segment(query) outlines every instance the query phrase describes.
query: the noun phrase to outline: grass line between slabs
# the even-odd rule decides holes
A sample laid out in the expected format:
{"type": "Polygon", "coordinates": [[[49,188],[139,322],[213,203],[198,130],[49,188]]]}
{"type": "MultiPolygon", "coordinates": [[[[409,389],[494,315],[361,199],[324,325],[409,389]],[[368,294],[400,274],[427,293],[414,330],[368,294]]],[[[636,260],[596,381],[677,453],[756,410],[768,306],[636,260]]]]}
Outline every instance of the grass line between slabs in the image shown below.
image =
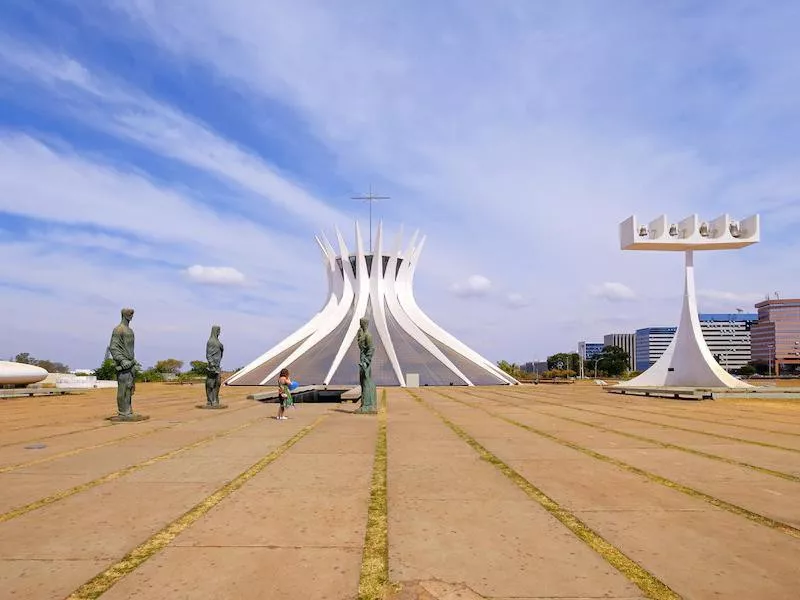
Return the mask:
{"type": "Polygon", "coordinates": [[[704,501],[711,505],[747,519],[756,523],[773,529],[800,540],[800,529],[788,524],[765,516],[680,483],[634,466],[618,459],[608,456],[566,440],[547,432],[504,416],[495,414],[478,405],[460,400],[441,392],[435,392],[454,402],[482,411],[491,416],[561,445],[577,451],[585,455],[615,466],[626,471],[639,475],[651,481],[680,492],[691,497],[704,501]]]}
{"type": "Polygon", "coordinates": [[[68,596],[67,600],[93,600],[99,598],[119,581],[134,571],[146,561],[162,550],[179,535],[231,494],[239,489],[314,429],[327,415],[323,415],[311,424],[305,427],[288,440],[202,501],[141,544],[117,562],[84,584],[68,596]]]}
{"type": "Polygon", "coordinates": [[[535,411],[531,408],[520,404],[500,401],[493,397],[470,393],[472,397],[498,402],[504,407],[524,408],[532,413],[586,426],[605,432],[652,444],[667,449],[672,449],[735,466],[746,468],[760,473],[794,482],[800,484],[800,477],[792,474],[767,468],[718,455],[645,436],[622,431],[598,424],[547,412],[535,411]]]}
{"type": "MultiPolygon", "coordinates": [[[[663,428],[698,434],[719,439],[722,439],[752,445],[796,453],[800,453],[800,449],[783,446],[779,445],[720,434],[695,429],[672,425],[630,417],[606,413],[598,411],[566,405],[555,402],[542,401],[537,398],[533,400],[544,404],[597,415],[651,425],[663,428]]],[[[523,399],[518,396],[510,396],[521,400],[523,399]]],[[[509,397],[508,393],[502,395],[509,397]]]]}
{"type": "Polygon", "coordinates": [[[359,600],[379,600],[384,598],[389,583],[388,564],[388,516],[387,493],[387,420],[386,389],[381,392],[381,401],[378,414],[378,433],[376,443],[365,539],[360,575],[358,595],[359,600]]]}
{"type": "MultiPolygon", "coordinates": [[[[551,498],[482,445],[474,438],[414,392],[407,390],[414,400],[436,415],[441,420],[461,439],[476,451],[482,459],[490,463],[521,489],[527,496],[539,504],[576,536],[639,588],[651,600],[677,600],[682,597],[652,574],[592,529],[572,513],[551,498]]],[[[437,391],[441,395],[449,397],[437,391]]]]}
{"type": "Polygon", "coordinates": [[[237,432],[271,417],[262,416],[230,429],[219,432],[194,442],[141,462],[107,474],[98,478],[62,491],[4,513],[0,514],[0,523],[8,521],[90,489],[125,476],[134,472],[208,444],[216,440],[237,432]]]}

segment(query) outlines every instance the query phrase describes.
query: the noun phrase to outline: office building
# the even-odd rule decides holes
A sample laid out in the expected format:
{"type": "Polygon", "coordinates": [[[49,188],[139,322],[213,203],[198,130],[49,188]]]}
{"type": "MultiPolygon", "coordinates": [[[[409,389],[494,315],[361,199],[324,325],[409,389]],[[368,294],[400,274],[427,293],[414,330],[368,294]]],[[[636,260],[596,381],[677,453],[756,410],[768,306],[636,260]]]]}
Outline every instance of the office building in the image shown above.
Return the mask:
{"type": "Polygon", "coordinates": [[[638,329],[635,334],[635,353],[636,359],[635,363],[637,371],[644,371],[654,364],[663,354],[671,342],[678,327],[647,327],[649,328],[638,329]]]}
{"type": "Polygon", "coordinates": [[[714,357],[720,365],[728,371],[737,370],[751,361],[751,328],[757,320],[757,315],[753,313],[739,313],[737,314],[699,314],[702,333],[708,347],[714,357]]]}
{"type": "Polygon", "coordinates": [[[636,370],[636,335],[632,333],[615,333],[613,334],[608,334],[604,336],[604,346],[615,346],[621,348],[627,352],[629,356],[629,370],[636,370]]]}
{"type": "MultiPolygon", "coordinates": [[[[757,319],[757,315],[752,313],[722,314],[707,313],[699,315],[700,325],[703,337],[711,353],[720,365],[727,370],[736,370],[747,364],[751,359],[751,330],[757,319]]],[[[643,371],[653,365],[661,356],[672,341],[677,327],[651,327],[638,330],[635,335],[636,370],[643,371]]]]}
{"type": "Polygon", "coordinates": [[[782,367],[790,366],[795,370],[800,364],[800,299],[772,299],[755,304],[758,313],[756,322],[751,329],[752,345],[752,360],[768,364],[770,373],[780,373],[782,367]]]}
{"type": "Polygon", "coordinates": [[[581,358],[585,360],[590,360],[594,358],[603,351],[604,344],[600,343],[588,343],[584,341],[578,343],[578,353],[581,358]]]}

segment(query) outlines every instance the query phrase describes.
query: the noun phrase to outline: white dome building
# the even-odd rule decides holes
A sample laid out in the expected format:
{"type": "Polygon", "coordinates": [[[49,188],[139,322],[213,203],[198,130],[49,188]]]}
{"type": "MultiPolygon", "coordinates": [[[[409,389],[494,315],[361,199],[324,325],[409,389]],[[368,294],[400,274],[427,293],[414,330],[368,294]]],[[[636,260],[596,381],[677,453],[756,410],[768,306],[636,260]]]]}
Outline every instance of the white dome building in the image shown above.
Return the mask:
{"type": "Polygon", "coordinates": [[[281,368],[289,368],[293,378],[307,385],[342,385],[357,384],[359,351],[355,340],[361,317],[368,317],[375,350],[372,365],[372,378],[378,386],[405,386],[409,375],[418,375],[420,385],[509,385],[518,382],[433,322],[417,305],[413,292],[413,277],[425,240],[414,235],[407,250],[402,250],[399,236],[393,252],[383,253],[382,225],[378,226],[374,252],[365,252],[360,229],[356,223],[356,254],[350,253],[340,232],[336,231],[339,250],[338,254],[324,235],[316,239],[322,251],[329,287],[328,299],[321,311],[302,327],[229,378],[225,385],[267,385],[275,383],[281,368]]]}
{"type": "Polygon", "coordinates": [[[47,378],[48,372],[43,368],[33,365],[7,361],[0,361],[0,386],[11,385],[26,385],[40,382],[47,378]]]}

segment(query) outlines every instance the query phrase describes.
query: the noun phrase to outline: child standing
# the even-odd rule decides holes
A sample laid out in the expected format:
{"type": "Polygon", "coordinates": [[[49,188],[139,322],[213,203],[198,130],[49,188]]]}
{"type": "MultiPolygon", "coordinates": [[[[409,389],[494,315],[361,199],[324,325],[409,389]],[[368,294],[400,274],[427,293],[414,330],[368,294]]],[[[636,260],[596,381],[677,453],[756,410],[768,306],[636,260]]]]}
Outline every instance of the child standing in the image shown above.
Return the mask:
{"type": "Polygon", "coordinates": [[[280,373],[278,383],[278,390],[279,408],[276,420],[284,420],[288,419],[284,413],[287,406],[292,406],[293,401],[289,387],[291,383],[290,374],[288,368],[283,368],[280,373]]]}

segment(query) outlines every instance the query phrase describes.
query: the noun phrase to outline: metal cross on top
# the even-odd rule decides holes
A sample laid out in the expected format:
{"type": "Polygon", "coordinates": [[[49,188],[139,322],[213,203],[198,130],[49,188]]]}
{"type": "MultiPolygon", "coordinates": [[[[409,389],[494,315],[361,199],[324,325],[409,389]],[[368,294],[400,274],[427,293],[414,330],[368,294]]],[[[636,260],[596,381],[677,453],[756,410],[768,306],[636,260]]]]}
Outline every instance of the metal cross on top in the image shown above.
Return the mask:
{"type": "Polygon", "coordinates": [[[370,218],[369,230],[370,234],[369,239],[369,251],[372,252],[372,207],[374,202],[381,200],[391,199],[389,196],[382,196],[373,194],[372,186],[370,183],[368,194],[364,195],[351,197],[352,199],[364,201],[369,203],[369,220],[370,218]]]}

